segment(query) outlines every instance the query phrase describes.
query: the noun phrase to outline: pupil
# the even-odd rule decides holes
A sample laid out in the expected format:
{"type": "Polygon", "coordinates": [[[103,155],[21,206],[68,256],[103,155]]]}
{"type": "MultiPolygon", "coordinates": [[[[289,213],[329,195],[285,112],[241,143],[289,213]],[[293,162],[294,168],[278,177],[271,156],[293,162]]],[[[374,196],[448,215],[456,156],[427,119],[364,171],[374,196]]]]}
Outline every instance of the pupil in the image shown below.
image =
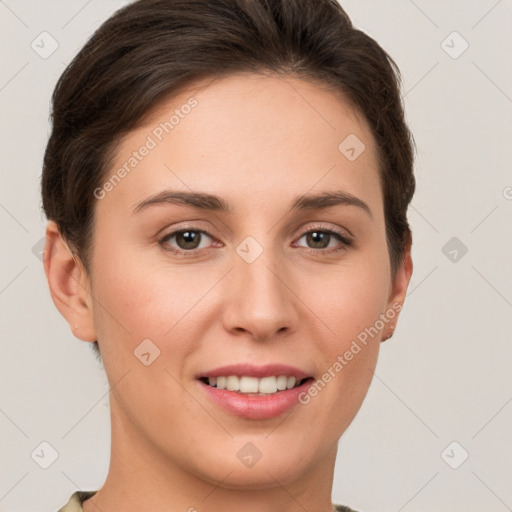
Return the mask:
{"type": "MultiPolygon", "coordinates": [[[[183,231],[177,235],[177,240],[180,241],[180,240],[184,243],[179,243],[180,246],[185,245],[181,248],[195,249],[197,246],[199,238],[199,234],[193,231],[183,231]]],[[[328,245],[330,234],[322,232],[314,231],[307,234],[308,242],[309,244],[313,244],[314,248],[324,248],[328,245]]]]}
{"type": "MultiPolygon", "coordinates": [[[[325,243],[323,244],[322,245],[322,240],[324,243],[326,239],[328,244],[330,234],[326,233],[313,231],[308,234],[308,243],[310,242],[314,244],[320,243],[320,248],[324,248],[326,247],[325,243]]],[[[319,247],[314,247],[317,248],[319,247]]]]}
{"type": "MultiPolygon", "coordinates": [[[[199,239],[198,234],[192,231],[184,231],[177,235],[177,240],[184,239],[184,245],[186,246],[181,248],[196,248],[197,244],[197,240],[199,239]]],[[[183,244],[179,244],[180,246],[183,244]]]]}

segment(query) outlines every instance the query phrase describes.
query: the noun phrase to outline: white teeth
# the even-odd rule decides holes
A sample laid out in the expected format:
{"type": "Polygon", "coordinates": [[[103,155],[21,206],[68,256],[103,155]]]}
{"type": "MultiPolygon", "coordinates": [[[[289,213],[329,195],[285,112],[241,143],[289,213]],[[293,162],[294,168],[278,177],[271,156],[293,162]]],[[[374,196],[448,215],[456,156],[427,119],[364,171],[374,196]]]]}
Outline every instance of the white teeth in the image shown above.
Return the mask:
{"type": "Polygon", "coordinates": [[[235,376],[228,376],[226,380],[226,389],[230,391],[239,391],[240,387],[240,381],[239,377],[235,376]]]}
{"type": "Polygon", "coordinates": [[[268,377],[266,377],[262,378],[259,382],[259,392],[262,393],[269,394],[276,393],[277,391],[277,382],[276,377],[272,376],[268,377]]]}
{"type": "Polygon", "coordinates": [[[258,379],[259,378],[253,377],[244,376],[240,378],[240,392],[245,393],[258,393],[259,388],[259,384],[258,379]]]}
{"type": "Polygon", "coordinates": [[[281,391],[286,389],[287,387],[287,380],[288,380],[286,376],[280,376],[276,378],[277,389],[281,391]]]}
{"type": "Polygon", "coordinates": [[[296,387],[297,380],[294,376],[287,377],[286,375],[274,376],[270,376],[259,379],[255,377],[230,375],[230,376],[209,377],[208,382],[210,386],[217,387],[217,389],[226,389],[230,391],[236,391],[247,394],[273,394],[277,392],[296,387]]]}

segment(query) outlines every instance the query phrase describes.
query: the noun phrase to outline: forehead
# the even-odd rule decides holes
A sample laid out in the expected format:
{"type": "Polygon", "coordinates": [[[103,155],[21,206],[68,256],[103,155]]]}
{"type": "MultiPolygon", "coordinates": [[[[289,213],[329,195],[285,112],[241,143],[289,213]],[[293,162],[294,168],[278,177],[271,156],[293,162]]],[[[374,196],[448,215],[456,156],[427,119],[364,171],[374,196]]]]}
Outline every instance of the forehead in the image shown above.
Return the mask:
{"type": "Polygon", "coordinates": [[[200,190],[227,196],[243,192],[260,204],[288,191],[294,196],[319,187],[323,190],[343,185],[350,193],[366,196],[367,201],[379,191],[378,169],[374,141],[366,121],[342,95],[318,84],[287,76],[242,73],[221,78],[204,80],[160,101],[144,118],[144,122],[126,136],[121,143],[111,170],[113,174],[122,166],[129,170],[129,174],[110,196],[131,205],[145,195],[157,192],[165,187],[200,190]],[[145,146],[150,147],[142,158],[132,154],[145,146]],[[132,168],[126,165],[130,158],[137,160],[132,168]]]}

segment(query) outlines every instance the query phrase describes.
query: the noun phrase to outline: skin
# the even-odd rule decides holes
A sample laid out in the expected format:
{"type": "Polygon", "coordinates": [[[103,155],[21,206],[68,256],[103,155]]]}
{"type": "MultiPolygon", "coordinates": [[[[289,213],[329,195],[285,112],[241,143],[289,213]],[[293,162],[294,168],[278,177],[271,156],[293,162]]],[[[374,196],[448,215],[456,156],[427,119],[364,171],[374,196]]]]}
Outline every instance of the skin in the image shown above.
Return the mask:
{"type": "MultiPolygon", "coordinates": [[[[386,242],[383,200],[374,141],[366,123],[341,96],[297,78],[268,75],[239,74],[191,87],[159,105],[140,128],[129,133],[121,144],[112,169],[112,174],[142,145],[153,129],[193,96],[199,103],[139,164],[96,205],[91,272],[88,276],[77,257],[73,257],[53,220],[48,223],[45,268],[53,301],[79,339],[90,342],[98,339],[110,387],[112,443],[109,477],[95,496],[84,502],[84,512],[164,510],[299,512],[305,510],[332,511],[331,490],[338,441],[359,410],[371,382],[381,341],[396,327],[397,314],[307,405],[297,404],[289,413],[273,419],[251,420],[232,415],[210,401],[195,378],[198,372],[247,361],[253,364],[282,363],[296,366],[318,379],[349,348],[353,340],[396,303],[403,304],[412,271],[410,246],[396,277],[392,279],[386,242]],[[202,191],[218,195],[233,205],[232,213],[204,211],[167,202],[132,213],[137,203],[165,189],[202,191]],[[342,189],[367,203],[372,216],[358,206],[343,204],[320,210],[291,211],[291,201],[299,195],[342,189]],[[182,228],[210,231],[212,237],[195,233],[200,240],[193,256],[175,255],[158,242],[160,237],[182,228]],[[304,235],[315,230],[337,230],[353,237],[354,245],[335,253],[327,251],[345,246],[334,235],[320,243],[304,235]],[[355,161],[349,161],[337,147],[350,134],[356,134],[367,148],[355,161]],[[249,265],[235,250],[248,235],[261,245],[263,253],[249,265]],[[161,354],[147,367],[133,353],[142,340],[150,338],[161,354]],[[258,463],[248,469],[236,454],[249,441],[263,454],[258,463]]],[[[163,242],[167,248],[192,251],[176,236],[163,242]]]]}

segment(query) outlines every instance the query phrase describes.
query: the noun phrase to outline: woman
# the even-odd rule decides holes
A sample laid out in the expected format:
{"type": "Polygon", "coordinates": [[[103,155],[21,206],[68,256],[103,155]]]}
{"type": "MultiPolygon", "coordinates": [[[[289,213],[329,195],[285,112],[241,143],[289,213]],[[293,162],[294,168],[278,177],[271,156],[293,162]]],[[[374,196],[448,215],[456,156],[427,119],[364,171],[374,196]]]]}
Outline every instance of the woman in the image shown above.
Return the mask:
{"type": "Polygon", "coordinates": [[[52,131],[45,153],[42,181],[43,208],[48,219],[44,264],[52,299],[77,338],[91,343],[104,364],[110,387],[112,438],[109,473],[101,490],[77,491],[60,511],[220,510],[311,511],[353,510],[330,501],[338,441],[361,407],[372,378],[381,342],[393,335],[412,272],[410,231],[406,212],[414,191],[412,138],[405,122],[399,91],[399,71],[378,43],[355,28],[335,0],[138,0],[115,13],[95,33],[61,76],[52,99],[52,131]]]}

